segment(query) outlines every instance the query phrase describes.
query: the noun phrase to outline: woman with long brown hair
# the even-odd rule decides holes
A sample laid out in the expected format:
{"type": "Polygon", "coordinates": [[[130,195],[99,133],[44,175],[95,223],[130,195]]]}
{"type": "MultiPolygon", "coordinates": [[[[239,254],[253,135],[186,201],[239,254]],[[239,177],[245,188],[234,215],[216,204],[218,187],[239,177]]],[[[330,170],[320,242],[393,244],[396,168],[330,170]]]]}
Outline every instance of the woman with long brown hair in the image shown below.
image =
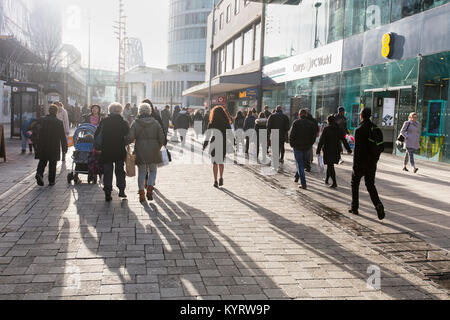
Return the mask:
{"type": "Polygon", "coordinates": [[[208,130],[206,134],[206,138],[204,143],[203,150],[205,150],[209,143],[211,143],[210,152],[213,165],[214,185],[217,188],[224,185],[224,181],[223,177],[224,173],[224,165],[227,152],[227,130],[231,135],[231,123],[232,121],[230,116],[223,106],[217,106],[211,111],[209,121],[208,130]],[[215,144],[216,139],[222,140],[222,146],[215,144]],[[220,178],[218,182],[218,178],[220,172],[220,178]],[[221,137],[217,136],[221,133],[221,137]]]}

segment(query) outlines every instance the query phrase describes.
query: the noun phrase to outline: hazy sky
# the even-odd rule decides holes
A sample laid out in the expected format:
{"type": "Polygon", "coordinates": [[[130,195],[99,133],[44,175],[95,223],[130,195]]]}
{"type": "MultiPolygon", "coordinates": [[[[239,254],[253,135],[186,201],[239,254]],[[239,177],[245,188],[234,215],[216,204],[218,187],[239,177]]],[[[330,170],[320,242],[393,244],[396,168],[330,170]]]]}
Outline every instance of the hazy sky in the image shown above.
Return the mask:
{"type": "MultiPolygon", "coordinates": [[[[113,20],[118,20],[118,0],[48,0],[55,4],[61,5],[64,13],[64,43],[72,44],[81,51],[83,58],[83,65],[87,65],[88,49],[88,17],[91,16],[91,66],[104,69],[116,70],[118,66],[118,41],[113,29],[113,20]]],[[[165,68],[167,63],[169,0],[124,0],[125,14],[128,18],[127,23],[128,36],[140,38],[143,44],[144,54],[144,61],[147,66],[161,67],[165,68]]]]}

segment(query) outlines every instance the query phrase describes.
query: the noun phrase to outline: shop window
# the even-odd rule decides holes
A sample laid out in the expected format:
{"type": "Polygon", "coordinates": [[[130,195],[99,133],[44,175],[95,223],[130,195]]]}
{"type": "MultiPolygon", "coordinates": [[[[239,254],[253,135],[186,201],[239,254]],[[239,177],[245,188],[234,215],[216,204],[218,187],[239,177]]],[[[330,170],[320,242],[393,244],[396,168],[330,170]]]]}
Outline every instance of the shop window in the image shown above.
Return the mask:
{"type": "Polygon", "coordinates": [[[226,45],[226,68],[225,72],[229,72],[229,71],[233,70],[233,42],[231,42],[226,45]]]}
{"type": "Polygon", "coordinates": [[[346,111],[346,116],[348,120],[348,128],[352,130],[358,127],[360,122],[359,117],[360,110],[361,106],[361,69],[357,69],[345,72],[344,72],[342,76],[340,102],[340,106],[345,107],[346,111]]]}
{"type": "Polygon", "coordinates": [[[234,41],[234,68],[237,68],[241,66],[242,64],[242,48],[243,50],[242,41],[242,35],[239,35],[234,41]]]}
{"type": "Polygon", "coordinates": [[[364,30],[365,19],[366,9],[366,0],[347,0],[345,7],[345,38],[357,34],[362,33],[364,30]]]}
{"type": "Polygon", "coordinates": [[[254,60],[260,60],[261,48],[261,25],[259,22],[255,27],[255,49],[254,60]]]}
{"type": "Polygon", "coordinates": [[[393,1],[392,4],[391,21],[395,21],[408,16],[419,13],[421,10],[421,4],[422,0],[401,0],[397,1],[393,1]]]}
{"type": "Polygon", "coordinates": [[[421,149],[420,154],[425,157],[437,161],[450,162],[450,141],[449,137],[450,131],[449,93],[450,63],[450,53],[446,52],[425,57],[423,57],[420,66],[419,91],[418,113],[421,119],[423,131],[421,139],[421,149]]]}
{"type": "Polygon", "coordinates": [[[390,16],[391,0],[367,0],[366,11],[365,26],[367,30],[373,29],[386,24],[390,23],[390,16]]]}
{"type": "Polygon", "coordinates": [[[250,29],[244,33],[244,44],[243,61],[243,65],[245,65],[251,62],[252,61],[253,53],[253,43],[254,45],[253,38],[253,28],[250,29]]]}
{"type": "Polygon", "coordinates": [[[345,0],[331,0],[329,4],[329,26],[328,39],[327,43],[331,43],[335,41],[343,39],[344,24],[345,16],[345,0]]]}

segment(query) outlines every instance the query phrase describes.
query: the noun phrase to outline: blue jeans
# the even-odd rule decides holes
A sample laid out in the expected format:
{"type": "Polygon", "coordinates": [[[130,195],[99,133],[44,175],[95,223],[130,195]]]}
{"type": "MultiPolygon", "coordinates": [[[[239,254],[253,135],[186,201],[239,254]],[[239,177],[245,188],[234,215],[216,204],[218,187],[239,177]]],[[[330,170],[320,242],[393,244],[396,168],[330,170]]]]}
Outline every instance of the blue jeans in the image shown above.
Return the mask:
{"type": "Polygon", "coordinates": [[[148,179],[148,186],[150,186],[154,187],[156,182],[157,172],[157,165],[155,164],[141,164],[143,165],[138,165],[138,182],[139,190],[145,190],[145,179],[147,175],[147,173],[149,174],[148,179]]]}
{"type": "Polygon", "coordinates": [[[408,161],[410,161],[413,168],[415,168],[415,162],[414,155],[417,150],[412,148],[407,148],[407,151],[405,157],[405,163],[404,161],[405,167],[408,165],[408,161]]]}
{"type": "Polygon", "coordinates": [[[294,153],[296,161],[297,170],[300,177],[300,179],[302,186],[306,186],[306,185],[305,164],[307,155],[308,155],[308,151],[302,151],[295,149],[294,148],[294,153]]]}

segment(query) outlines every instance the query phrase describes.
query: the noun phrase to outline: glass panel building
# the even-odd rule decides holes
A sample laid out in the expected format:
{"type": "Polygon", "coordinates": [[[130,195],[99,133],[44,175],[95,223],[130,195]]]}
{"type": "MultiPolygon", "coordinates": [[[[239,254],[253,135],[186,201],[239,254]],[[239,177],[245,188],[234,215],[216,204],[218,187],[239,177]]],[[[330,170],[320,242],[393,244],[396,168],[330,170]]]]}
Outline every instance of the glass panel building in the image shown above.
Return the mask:
{"type": "Polygon", "coordinates": [[[328,115],[336,113],[339,106],[345,107],[348,121],[348,127],[353,130],[359,125],[359,111],[365,107],[372,108],[374,122],[382,128],[385,138],[387,152],[402,154],[395,147],[395,141],[403,124],[411,112],[418,112],[422,127],[420,157],[434,161],[450,162],[449,80],[450,74],[450,0],[328,0],[320,1],[314,0],[292,1],[288,4],[278,1],[266,0],[266,20],[264,50],[263,85],[263,104],[274,108],[281,104],[293,120],[301,108],[308,108],[320,122],[324,123],[328,115]]]}

